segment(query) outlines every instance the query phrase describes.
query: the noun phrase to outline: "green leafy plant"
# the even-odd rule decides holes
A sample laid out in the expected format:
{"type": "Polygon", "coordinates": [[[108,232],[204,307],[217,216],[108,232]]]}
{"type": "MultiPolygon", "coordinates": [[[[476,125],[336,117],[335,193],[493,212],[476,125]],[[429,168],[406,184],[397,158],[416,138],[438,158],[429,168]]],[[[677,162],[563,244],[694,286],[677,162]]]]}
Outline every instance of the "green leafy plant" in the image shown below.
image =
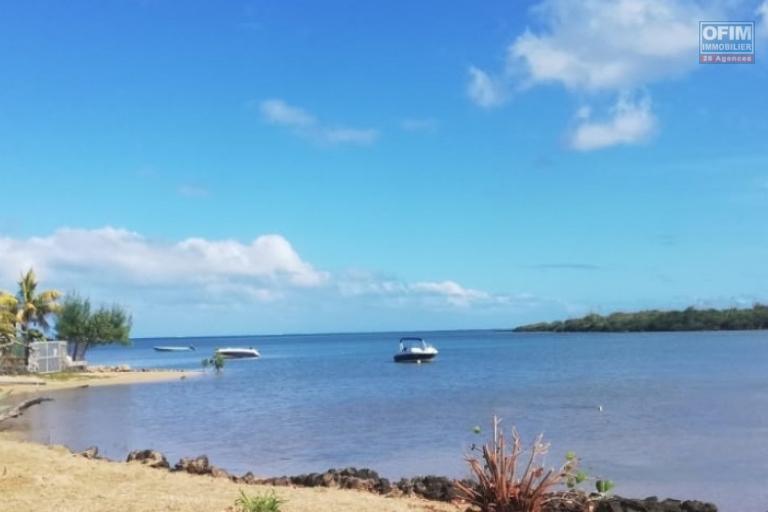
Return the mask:
{"type": "Polygon", "coordinates": [[[615,486],[614,482],[610,480],[603,480],[601,479],[596,481],[595,486],[598,493],[603,497],[607,497],[615,486]]]}
{"type": "Polygon", "coordinates": [[[574,454],[570,453],[562,467],[555,469],[546,469],[543,465],[543,457],[548,451],[549,445],[544,442],[540,434],[528,449],[524,449],[518,432],[512,428],[512,442],[509,450],[498,417],[493,417],[493,436],[490,442],[479,448],[473,448],[473,451],[481,451],[481,457],[471,455],[466,458],[475,481],[471,484],[463,482],[455,482],[460,496],[483,512],[540,512],[558,486],[567,482],[577,470],[578,460],[574,454]]]}
{"type": "Polygon", "coordinates": [[[235,510],[238,512],[279,512],[281,504],[286,502],[277,496],[274,491],[263,494],[252,496],[248,496],[245,492],[241,490],[240,495],[235,501],[235,510]]]}
{"type": "Polygon", "coordinates": [[[207,370],[209,367],[213,367],[217,374],[221,373],[225,364],[225,358],[221,354],[217,353],[211,357],[202,359],[201,364],[203,370],[207,370]]]}
{"type": "Polygon", "coordinates": [[[220,373],[224,367],[225,361],[224,357],[219,353],[216,353],[211,360],[211,363],[217,373],[220,373]]]}

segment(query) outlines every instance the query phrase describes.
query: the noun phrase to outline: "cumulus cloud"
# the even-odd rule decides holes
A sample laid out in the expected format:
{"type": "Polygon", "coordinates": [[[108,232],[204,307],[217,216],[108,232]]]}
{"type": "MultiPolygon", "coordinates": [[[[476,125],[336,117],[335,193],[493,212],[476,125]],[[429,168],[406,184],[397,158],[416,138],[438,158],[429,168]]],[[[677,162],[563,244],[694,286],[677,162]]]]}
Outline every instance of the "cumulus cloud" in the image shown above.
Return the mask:
{"type": "Polygon", "coordinates": [[[493,78],[486,72],[473,66],[469,68],[470,79],[467,88],[467,93],[470,99],[476,104],[484,108],[489,108],[501,105],[505,99],[505,92],[503,84],[500,80],[493,78]]]}
{"type": "MultiPolygon", "coordinates": [[[[655,130],[659,124],[650,109],[650,100],[634,103],[623,98],[641,91],[658,82],[678,78],[698,68],[698,24],[699,20],[730,19],[739,12],[740,2],[700,2],[696,0],[544,0],[531,9],[537,28],[528,28],[511,42],[507,49],[506,64],[493,90],[506,86],[522,91],[532,87],[549,84],[559,85],[591,104],[581,106],[575,117],[588,120],[580,124],[570,140],[572,148],[583,151],[644,142],[655,130]],[[598,122],[589,120],[592,107],[613,103],[611,118],[598,122]]],[[[482,72],[470,76],[470,86],[486,83],[490,75],[482,72]]],[[[756,12],[762,18],[768,13],[768,0],[763,0],[756,12]]],[[[496,106],[498,102],[487,101],[485,105],[477,101],[482,106],[496,106]]]]}
{"type": "Polygon", "coordinates": [[[706,9],[693,0],[587,0],[580,2],[565,0],[548,0],[536,6],[534,13],[541,18],[546,28],[538,33],[527,30],[512,43],[508,50],[508,65],[512,71],[522,72],[524,84],[531,85],[542,83],[558,83],[575,90],[626,90],[679,75],[696,68],[698,45],[698,20],[717,19],[719,12],[711,7],[706,9]]]}
{"type": "Polygon", "coordinates": [[[289,300],[331,302],[346,299],[357,299],[391,307],[415,307],[437,311],[459,309],[521,306],[534,299],[523,295],[502,295],[466,287],[453,280],[421,281],[410,282],[359,271],[346,271],[335,276],[316,267],[302,258],[287,239],[277,234],[262,235],[247,243],[234,240],[211,240],[195,236],[176,242],[149,239],[136,232],[110,227],[97,229],[62,228],[48,236],[24,238],[0,237],[0,288],[9,286],[25,268],[34,267],[46,284],[66,290],[79,289],[88,293],[102,294],[112,300],[141,302],[145,308],[160,304],[177,305],[181,303],[200,306],[267,303],[289,300]]]}
{"type": "Polygon", "coordinates": [[[316,117],[300,107],[291,105],[280,99],[268,99],[259,103],[258,108],[264,120],[272,124],[289,128],[298,135],[326,144],[349,144],[366,145],[371,144],[377,140],[379,136],[378,130],[371,128],[354,128],[332,125],[321,122],[316,117]]]}
{"type": "Polygon", "coordinates": [[[577,114],[578,124],[570,139],[570,146],[576,150],[587,151],[625,144],[634,144],[648,140],[652,135],[656,126],[656,119],[651,110],[651,100],[647,97],[636,100],[622,95],[613,108],[611,116],[607,119],[597,121],[591,119],[591,112],[580,109],[577,114]]]}
{"type": "Polygon", "coordinates": [[[283,288],[320,286],[328,280],[328,274],[317,270],[302,259],[287,240],[279,235],[263,235],[247,244],[232,240],[208,240],[201,238],[191,238],[175,243],[149,240],[137,233],[121,229],[108,227],[94,230],[76,229],[60,229],[50,236],[19,239],[0,237],[0,266],[6,280],[13,279],[21,269],[33,267],[50,278],[66,285],[85,283],[98,287],[111,287],[122,285],[133,287],[154,288],[174,287],[214,293],[235,287],[255,297],[272,298],[283,288]]]}
{"type": "Polygon", "coordinates": [[[768,0],[764,0],[757,8],[755,12],[757,17],[756,28],[757,35],[768,38],[768,0]]]}
{"type": "Polygon", "coordinates": [[[351,297],[364,297],[379,299],[388,304],[425,307],[431,309],[455,308],[463,311],[472,307],[491,308],[505,307],[513,309],[519,307],[530,307],[538,304],[538,299],[528,294],[499,294],[466,287],[452,280],[407,282],[392,278],[383,277],[360,271],[353,271],[340,276],[335,283],[342,296],[351,297]]]}

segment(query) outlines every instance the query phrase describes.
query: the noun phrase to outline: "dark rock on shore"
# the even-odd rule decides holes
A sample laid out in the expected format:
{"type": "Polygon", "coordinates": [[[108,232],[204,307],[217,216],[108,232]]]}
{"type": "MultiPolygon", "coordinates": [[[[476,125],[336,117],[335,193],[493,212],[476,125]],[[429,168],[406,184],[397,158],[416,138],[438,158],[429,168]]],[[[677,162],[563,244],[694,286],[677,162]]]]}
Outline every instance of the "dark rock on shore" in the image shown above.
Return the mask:
{"type": "Polygon", "coordinates": [[[399,490],[408,495],[416,495],[430,500],[441,501],[451,501],[456,497],[454,489],[453,480],[444,477],[431,475],[419,476],[408,479],[404,478],[399,481],[396,485],[399,490]]]}
{"type": "Polygon", "coordinates": [[[256,480],[257,483],[267,484],[280,486],[291,485],[306,487],[336,487],[344,489],[352,489],[383,494],[388,493],[391,489],[391,485],[388,480],[379,476],[377,472],[366,468],[359,469],[352,467],[341,469],[331,469],[322,473],[313,473],[256,480]]]}
{"type": "Polygon", "coordinates": [[[174,471],[183,471],[191,474],[204,475],[211,474],[213,468],[210,464],[207,455],[202,455],[194,458],[183,458],[179,460],[174,467],[174,471]]]}
{"type": "Polygon", "coordinates": [[[85,458],[90,459],[99,459],[99,451],[98,447],[94,446],[92,446],[77,454],[85,458]]]}
{"type": "Polygon", "coordinates": [[[717,512],[717,508],[714,504],[697,501],[684,501],[672,499],[666,499],[662,501],[655,497],[651,497],[644,499],[629,499],[616,496],[598,502],[595,512],[717,512]]]}
{"type": "Polygon", "coordinates": [[[215,478],[225,478],[233,481],[237,481],[237,477],[236,477],[225,470],[211,465],[210,475],[215,478]]]}
{"type": "MultiPolygon", "coordinates": [[[[243,484],[262,484],[278,486],[323,487],[336,487],[392,496],[404,495],[421,497],[428,500],[450,502],[458,498],[458,494],[453,480],[445,477],[432,475],[403,478],[394,484],[371,469],[350,467],[342,469],[330,469],[322,473],[315,473],[259,479],[250,471],[239,477],[231,474],[225,470],[212,465],[206,455],[190,458],[183,458],[171,469],[166,457],[160,452],[149,449],[129,452],[126,462],[139,462],[150,467],[226,479],[243,484]]],[[[716,505],[693,500],[659,499],[655,497],[632,499],[616,496],[600,499],[598,494],[572,493],[555,493],[543,512],[581,512],[588,501],[592,504],[594,512],[717,512],[716,505]]],[[[98,448],[94,446],[76,454],[91,459],[100,459],[98,448]]],[[[466,486],[476,485],[470,481],[462,480],[466,486]]]]}
{"type": "Polygon", "coordinates": [[[169,469],[170,466],[165,456],[161,453],[155,450],[148,449],[146,450],[138,450],[130,452],[127,457],[126,462],[137,462],[153,468],[162,469],[169,469]]]}
{"type": "Polygon", "coordinates": [[[236,481],[246,484],[252,485],[258,483],[258,480],[253,473],[249,471],[242,476],[237,479],[236,481]]]}

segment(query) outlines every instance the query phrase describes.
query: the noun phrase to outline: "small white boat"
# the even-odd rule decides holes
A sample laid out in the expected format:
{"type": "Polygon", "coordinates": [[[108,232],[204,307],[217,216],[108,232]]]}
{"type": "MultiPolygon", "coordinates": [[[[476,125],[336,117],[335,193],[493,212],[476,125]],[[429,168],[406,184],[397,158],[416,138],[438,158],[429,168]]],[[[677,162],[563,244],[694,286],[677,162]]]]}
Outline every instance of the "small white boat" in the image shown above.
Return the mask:
{"type": "Polygon", "coordinates": [[[220,348],[216,350],[216,354],[222,356],[227,359],[248,359],[259,358],[260,354],[258,350],[252,347],[227,347],[225,348],[220,348]]]}
{"type": "Polygon", "coordinates": [[[437,349],[423,339],[418,337],[405,337],[400,339],[399,352],[394,355],[394,362],[413,362],[418,363],[430,361],[435,358],[438,353],[437,349]]]}
{"type": "Polygon", "coordinates": [[[192,351],[196,350],[194,346],[191,345],[187,346],[153,346],[154,350],[160,352],[173,352],[192,351]]]}

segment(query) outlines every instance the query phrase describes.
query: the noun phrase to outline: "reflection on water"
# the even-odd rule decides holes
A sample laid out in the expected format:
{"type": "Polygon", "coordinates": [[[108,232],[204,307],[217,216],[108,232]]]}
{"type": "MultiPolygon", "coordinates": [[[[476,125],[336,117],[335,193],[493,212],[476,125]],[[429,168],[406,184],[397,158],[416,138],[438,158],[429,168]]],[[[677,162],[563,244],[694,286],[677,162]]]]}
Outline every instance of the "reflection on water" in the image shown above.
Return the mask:
{"type": "Polygon", "coordinates": [[[349,465],[373,467],[389,477],[431,473],[465,476],[462,454],[478,437],[471,432],[474,425],[487,425],[493,413],[502,416],[507,424],[516,424],[527,439],[541,431],[554,443],[550,463],[557,464],[566,450],[577,450],[591,474],[616,480],[619,493],[631,495],[666,495],[714,500],[726,511],[763,512],[768,499],[764,478],[768,465],[768,371],[768,346],[765,333],[601,334],[515,334],[495,332],[456,332],[424,334],[441,352],[433,364],[399,365],[390,362],[400,334],[331,335],[195,340],[197,353],[153,353],[151,345],[184,343],[178,340],[141,340],[133,348],[106,348],[90,354],[93,363],[129,363],[135,366],[198,368],[200,359],[222,345],[257,345],[264,357],[256,361],[229,361],[222,375],[157,384],[84,389],[58,393],[54,402],[30,410],[25,418],[32,438],[80,449],[96,444],[106,456],[123,459],[130,449],[157,448],[172,458],[207,453],[215,464],[236,472],[251,470],[264,475],[293,474],[349,465]]]}

